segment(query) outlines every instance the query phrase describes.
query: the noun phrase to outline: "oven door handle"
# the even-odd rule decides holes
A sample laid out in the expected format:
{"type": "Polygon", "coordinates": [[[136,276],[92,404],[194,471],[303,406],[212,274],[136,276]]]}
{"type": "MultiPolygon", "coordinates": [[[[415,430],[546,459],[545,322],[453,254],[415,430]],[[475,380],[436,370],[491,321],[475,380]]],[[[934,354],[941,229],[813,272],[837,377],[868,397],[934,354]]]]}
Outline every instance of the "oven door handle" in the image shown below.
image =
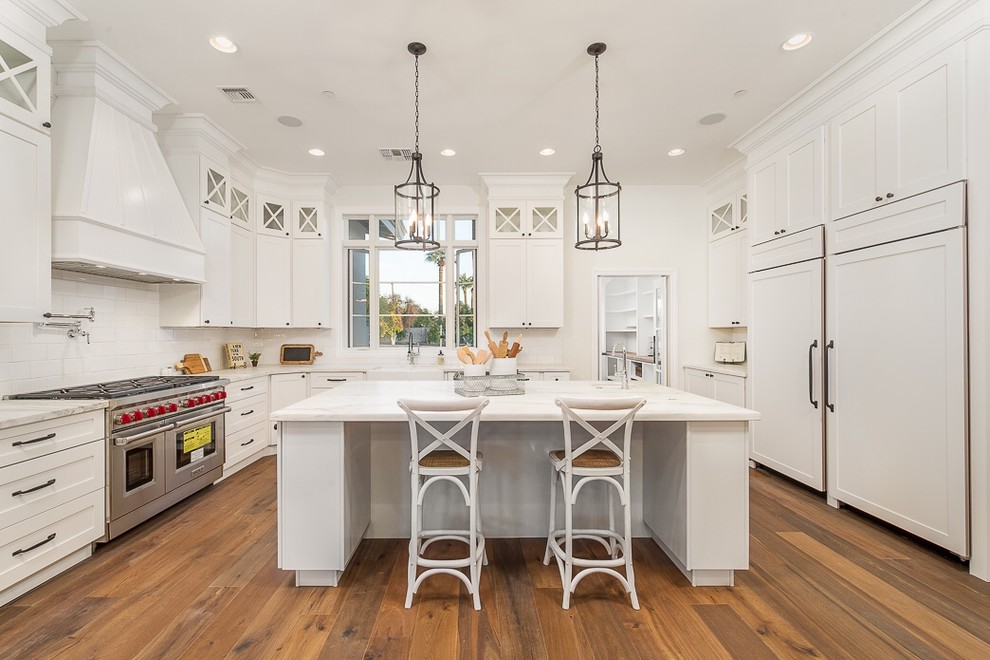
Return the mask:
{"type": "Polygon", "coordinates": [[[178,421],[173,426],[173,428],[181,428],[216,416],[220,414],[228,412],[232,410],[232,407],[225,407],[213,410],[208,413],[191,419],[178,421]]]}
{"type": "Polygon", "coordinates": [[[162,433],[169,431],[175,428],[175,424],[168,424],[168,425],[149,430],[138,434],[127,436],[120,436],[112,438],[112,441],[115,446],[126,446],[132,442],[140,440],[162,433]]]}

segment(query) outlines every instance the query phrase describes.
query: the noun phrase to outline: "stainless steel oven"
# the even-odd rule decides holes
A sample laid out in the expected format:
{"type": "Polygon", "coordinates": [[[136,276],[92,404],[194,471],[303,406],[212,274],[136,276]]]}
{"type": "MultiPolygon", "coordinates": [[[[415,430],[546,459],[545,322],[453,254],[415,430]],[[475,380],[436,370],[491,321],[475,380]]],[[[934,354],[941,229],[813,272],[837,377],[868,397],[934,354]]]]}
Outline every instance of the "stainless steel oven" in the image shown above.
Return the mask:
{"type": "Polygon", "coordinates": [[[224,459],[224,414],[231,409],[226,406],[224,386],[229,381],[210,375],[196,376],[156,376],[14,395],[9,398],[29,399],[109,399],[106,416],[107,442],[107,521],[105,540],[110,540],[202,488],[221,478],[224,459]]]}

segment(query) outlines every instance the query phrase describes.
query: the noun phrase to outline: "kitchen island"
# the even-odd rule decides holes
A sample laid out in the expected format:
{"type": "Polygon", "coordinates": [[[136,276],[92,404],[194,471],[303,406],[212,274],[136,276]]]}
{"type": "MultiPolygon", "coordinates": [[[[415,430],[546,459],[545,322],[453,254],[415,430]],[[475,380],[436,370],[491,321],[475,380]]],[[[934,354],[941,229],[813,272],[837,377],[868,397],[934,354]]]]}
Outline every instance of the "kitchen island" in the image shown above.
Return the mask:
{"type": "MultiPolygon", "coordinates": [[[[648,401],[637,415],[632,444],[634,535],[651,536],[695,586],[732,584],[734,571],[748,568],[748,425],[759,413],[663,386],[634,383],[625,391],[612,381],[527,382],[525,395],[493,396],[483,414],[478,446],[486,457],[480,484],[481,515],[487,537],[543,537],[547,533],[550,472],[547,450],[563,446],[561,414],[554,401],[559,396],[641,396],[648,401]]],[[[409,537],[408,424],[396,401],[400,398],[455,398],[454,382],[383,382],[354,381],[272,413],[280,428],[278,452],[278,550],[280,568],[296,571],[296,586],[335,585],[363,537],[409,537]]],[[[442,516],[459,515],[453,496],[442,516]]],[[[604,499],[604,490],[587,495],[604,499]]],[[[442,413],[427,419],[443,420],[442,413]]],[[[610,419],[604,412],[597,419],[610,419]]]]}

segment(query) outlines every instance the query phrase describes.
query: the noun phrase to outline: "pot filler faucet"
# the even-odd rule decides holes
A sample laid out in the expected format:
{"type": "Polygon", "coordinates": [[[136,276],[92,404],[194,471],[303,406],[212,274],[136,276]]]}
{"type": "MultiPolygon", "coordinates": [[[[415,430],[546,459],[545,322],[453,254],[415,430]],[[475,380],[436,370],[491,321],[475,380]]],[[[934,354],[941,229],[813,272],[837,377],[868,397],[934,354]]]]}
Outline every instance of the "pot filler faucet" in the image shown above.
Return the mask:
{"type": "Polygon", "coordinates": [[[629,389],[628,364],[628,352],[625,346],[621,342],[616,342],[612,348],[612,354],[617,353],[616,346],[622,351],[622,365],[621,370],[616,372],[615,375],[621,377],[622,389],[629,389]]]}

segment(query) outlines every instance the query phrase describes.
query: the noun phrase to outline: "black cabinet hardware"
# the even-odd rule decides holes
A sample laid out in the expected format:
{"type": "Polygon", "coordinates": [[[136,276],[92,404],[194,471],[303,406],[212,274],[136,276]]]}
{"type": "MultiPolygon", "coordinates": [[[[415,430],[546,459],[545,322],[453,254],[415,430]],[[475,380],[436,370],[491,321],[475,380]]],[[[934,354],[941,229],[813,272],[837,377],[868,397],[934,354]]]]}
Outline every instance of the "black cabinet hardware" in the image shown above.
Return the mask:
{"type": "Polygon", "coordinates": [[[47,538],[27,548],[15,550],[12,554],[13,557],[29,552],[50,542],[56,538],[56,533],[51,533],[47,538]]]}
{"type": "Polygon", "coordinates": [[[15,491],[10,495],[13,497],[34,492],[42,489],[52,485],[56,483],[56,479],[54,477],[47,481],[47,482],[28,489],[15,491]]]}
{"type": "Polygon", "coordinates": [[[30,440],[24,441],[19,441],[12,443],[12,447],[31,444],[48,440],[56,437],[56,433],[52,432],[44,436],[30,440]]]}
{"type": "Polygon", "coordinates": [[[809,399],[814,408],[818,410],[818,402],[813,397],[813,372],[814,374],[813,365],[813,350],[818,347],[818,342],[816,338],[811,344],[808,351],[808,367],[809,389],[809,399]]]}

